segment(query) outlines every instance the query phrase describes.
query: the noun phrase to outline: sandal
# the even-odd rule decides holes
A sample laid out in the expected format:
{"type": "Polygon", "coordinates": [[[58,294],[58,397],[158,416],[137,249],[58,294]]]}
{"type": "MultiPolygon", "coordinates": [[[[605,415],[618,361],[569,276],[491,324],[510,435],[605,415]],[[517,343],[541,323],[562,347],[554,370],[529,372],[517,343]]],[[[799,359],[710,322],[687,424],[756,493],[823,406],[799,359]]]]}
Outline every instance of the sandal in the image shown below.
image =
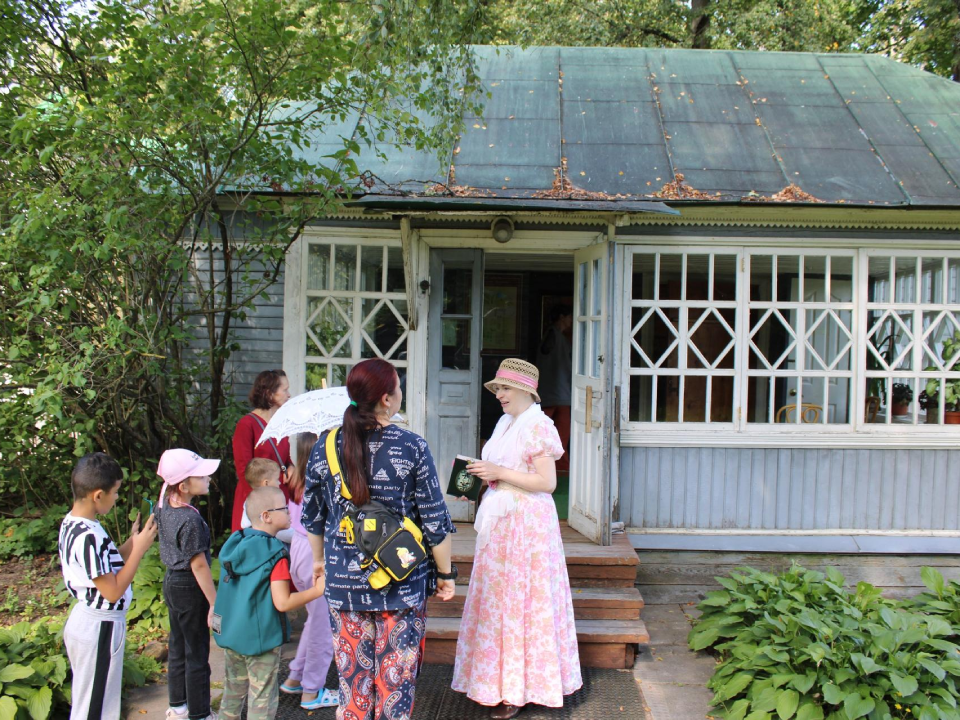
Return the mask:
{"type": "Polygon", "coordinates": [[[306,702],[301,702],[301,708],[307,710],[315,710],[321,708],[338,706],[339,702],[339,691],[323,688],[316,698],[306,702]]]}
{"type": "Polygon", "coordinates": [[[522,711],[524,706],[517,706],[504,702],[490,710],[489,717],[493,720],[509,720],[517,716],[522,711]]]}
{"type": "Polygon", "coordinates": [[[286,694],[299,694],[303,692],[302,684],[298,683],[298,684],[294,686],[290,686],[286,684],[287,680],[279,686],[280,691],[286,694]]]}

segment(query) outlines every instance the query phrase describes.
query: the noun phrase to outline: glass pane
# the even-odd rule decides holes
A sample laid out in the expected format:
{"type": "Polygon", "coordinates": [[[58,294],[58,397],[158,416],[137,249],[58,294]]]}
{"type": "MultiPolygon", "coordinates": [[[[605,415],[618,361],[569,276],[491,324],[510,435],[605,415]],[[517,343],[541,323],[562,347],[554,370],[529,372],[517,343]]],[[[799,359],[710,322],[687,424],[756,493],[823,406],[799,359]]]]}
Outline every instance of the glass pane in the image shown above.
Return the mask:
{"type": "Polygon", "coordinates": [[[308,244],[307,290],[327,290],[329,287],[329,273],[331,246],[327,244],[308,244]]]}
{"type": "Polygon", "coordinates": [[[751,255],[750,260],[750,300],[767,302],[772,301],[773,293],[773,257],[768,255],[751,255]]]}
{"type": "Polygon", "coordinates": [[[578,274],[578,285],[577,306],[576,311],[580,316],[587,315],[587,284],[588,280],[587,273],[588,268],[587,263],[580,263],[578,274]]]}
{"type": "Polygon", "coordinates": [[[688,376],[683,379],[684,385],[684,409],[682,422],[706,422],[706,414],[707,377],[703,376],[688,376]]]}
{"type": "Polygon", "coordinates": [[[472,288],[473,270],[469,268],[455,268],[445,267],[443,275],[443,304],[442,313],[456,315],[472,315],[472,288]]]}
{"type": "Polygon", "coordinates": [[[633,336],[633,340],[640,348],[648,360],[644,358],[631,343],[632,355],[631,366],[636,367],[647,367],[654,366],[672,368],[678,367],[679,308],[653,309],[633,308],[634,325],[637,329],[633,336]]]}
{"type": "Polygon", "coordinates": [[[588,338],[588,325],[586,321],[578,321],[578,353],[577,374],[584,376],[587,374],[588,338]]]}
{"type": "Polygon", "coordinates": [[[393,304],[389,301],[379,301],[372,299],[363,300],[364,312],[364,319],[363,330],[366,336],[361,342],[361,357],[365,358],[380,357],[387,359],[394,357],[396,352],[400,348],[395,348],[396,343],[406,332],[406,327],[400,315],[399,310],[395,313],[393,304]],[[372,342],[373,346],[368,342],[367,337],[372,342]]]}
{"type": "Polygon", "coordinates": [[[637,300],[654,300],[654,288],[655,278],[654,274],[655,266],[655,255],[651,254],[635,254],[633,260],[633,278],[632,297],[637,300]]]}
{"type": "Polygon", "coordinates": [[[649,376],[635,376],[630,376],[629,419],[632,422],[650,422],[652,419],[651,409],[652,399],[652,378],[649,376]]]}
{"type": "MultiPolygon", "coordinates": [[[[800,420],[798,413],[798,377],[749,377],[748,382],[748,398],[747,421],[751,423],[781,423],[798,424],[800,420]]],[[[813,415],[807,414],[809,420],[813,415]]]]}
{"type": "Polygon", "coordinates": [[[715,368],[733,368],[735,355],[734,344],[734,328],[733,321],[735,310],[729,307],[724,310],[689,308],[689,325],[691,332],[688,342],[689,346],[687,358],[688,367],[700,369],[715,368]]]}
{"type": "Polygon", "coordinates": [[[385,248],[381,247],[362,246],[357,248],[361,252],[360,279],[360,291],[369,292],[381,292],[383,285],[383,256],[385,248]]]}
{"type": "Polygon", "coordinates": [[[328,366],[325,364],[320,364],[308,363],[306,366],[306,390],[314,390],[323,388],[323,380],[328,378],[328,366]]]}
{"type": "Polygon", "coordinates": [[[827,384],[827,379],[822,377],[805,378],[802,382],[802,392],[801,423],[812,424],[824,422],[826,403],[825,391],[827,384]]]}
{"type": "Polygon", "coordinates": [[[470,345],[472,320],[468,318],[443,318],[442,323],[442,337],[441,360],[443,368],[465,370],[470,370],[471,349],[470,345]]]}
{"type": "Polygon", "coordinates": [[[845,302],[852,300],[852,290],[848,292],[841,291],[838,287],[852,288],[853,270],[853,258],[849,256],[833,256],[831,259],[831,293],[836,300],[845,302]]]}
{"type": "Polygon", "coordinates": [[[960,259],[948,259],[947,286],[947,297],[946,302],[952,304],[960,304],[960,259]]]}
{"type": "Polygon", "coordinates": [[[682,255],[669,255],[665,254],[660,256],[659,293],[659,299],[664,300],[681,300],[681,288],[683,259],[682,255]]]}
{"type": "Polygon", "coordinates": [[[850,395],[852,381],[848,378],[827,378],[827,388],[826,423],[831,424],[846,424],[852,422],[852,409],[850,395]]]}
{"type": "Polygon", "coordinates": [[[925,339],[923,351],[922,365],[935,369],[954,370],[960,369],[960,354],[956,350],[957,343],[960,343],[960,313],[940,312],[924,312],[922,318],[925,339]]]}
{"type": "Polygon", "coordinates": [[[771,377],[750,377],[747,382],[748,384],[747,423],[771,423],[770,408],[771,377]]]}
{"type": "Polygon", "coordinates": [[[699,300],[701,301],[709,299],[709,267],[710,255],[687,255],[687,274],[686,297],[689,300],[699,300]]]}
{"type": "Polygon", "coordinates": [[[352,291],[356,289],[356,270],[357,250],[357,246],[341,245],[335,245],[334,290],[341,290],[352,291]]]}
{"type": "Polygon", "coordinates": [[[601,346],[601,324],[599,320],[591,321],[591,336],[592,368],[591,377],[600,377],[601,362],[600,357],[602,353],[601,346]]]}
{"type": "Polygon", "coordinates": [[[806,338],[805,370],[850,370],[852,339],[850,324],[852,320],[852,312],[848,310],[807,310],[806,314],[806,338]]]}
{"type": "Polygon", "coordinates": [[[752,309],[751,314],[752,341],[749,367],[755,369],[784,369],[796,367],[797,346],[796,327],[796,319],[797,311],[793,309],[772,310],[752,309]]]}
{"type": "Polygon", "coordinates": [[[349,338],[351,327],[346,315],[336,301],[330,298],[310,298],[308,302],[307,325],[307,355],[318,355],[330,357],[341,340],[345,340],[334,356],[340,357],[349,357],[352,344],[349,338]]]}
{"type": "Polygon", "coordinates": [[[893,422],[901,422],[908,418],[912,423],[912,416],[915,403],[921,391],[926,384],[913,377],[913,379],[898,379],[892,383],[890,399],[891,417],[896,418],[893,422]]]}
{"type": "Polygon", "coordinates": [[[803,263],[804,283],[804,302],[827,302],[826,291],[826,273],[827,257],[814,255],[806,255],[803,263]]]}
{"type": "Polygon", "coordinates": [[[927,304],[934,303],[939,304],[944,302],[944,258],[923,258],[921,262],[922,269],[920,283],[920,301],[927,304]]]}
{"type": "Polygon", "coordinates": [[[601,259],[595,259],[592,264],[592,275],[591,279],[592,285],[592,299],[591,314],[598,317],[602,311],[602,282],[601,259]]]}
{"type": "Polygon", "coordinates": [[[333,364],[331,367],[331,371],[332,381],[329,387],[338,387],[346,385],[346,379],[353,365],[347,365],[333,364]]]}
{"type": "Polygon", "coordinates": [[[405,292],[405,281],[402,248],[398,247],[388,247],[387,251],[388,253],[387,283],[386,292],[405,292]]]}
{"type": "Polygon", "coordinates": [[[733,422],[734,393],[734,378],[727,376],[713,376],[711,380],[711,409],[709,421],[714,422],[733,422]]]}
{"type": "Polygon", "coordinates": [[[891,258],[883,256],[870,256],[868,260],[868,298],[870,302],[885,303],[891,302],[890,282],[891,258]]]}
{"type": "Polygon", "coordinates": [[[800,300],[799,289],[800,257],[791,255],[781,255],[776,257],[777,291],[777,300],[787,302],[800,300]]]}
{"type": "Polygon", "coordinates": [[[736,301],[737,273],[737,257],[733,255],[715,255],[714,262],[713,299],[721,301],[736,301]]]}
{"type": "Polygon", "coordinates": [[[657,386],[657,406],[656,410],[658,422],[679,422],[679,385],[681,379],[677,376],[660,376],[656,378],[657,386]]]}
{"type": "Polygon", "coordinates": [[[895,260],[895,302],[902,303],[915,303],[917,296],[917,259],[910,257],[897,257],[895,260]]]}

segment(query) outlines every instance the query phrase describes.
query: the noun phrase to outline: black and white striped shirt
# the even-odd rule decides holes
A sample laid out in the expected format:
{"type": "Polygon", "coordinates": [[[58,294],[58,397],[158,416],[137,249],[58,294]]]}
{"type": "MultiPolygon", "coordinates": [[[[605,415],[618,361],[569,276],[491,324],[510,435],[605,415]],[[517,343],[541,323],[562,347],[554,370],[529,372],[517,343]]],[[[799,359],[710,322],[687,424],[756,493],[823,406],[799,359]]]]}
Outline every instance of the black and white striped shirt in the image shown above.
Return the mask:
{"type": "Polygon", "coordinates": [[[91,608],[103,610],[128,610],[132,599],[132,587],[128,587],[121,598],[115,603],[108,602],[95,587],[94,579],[108,573],[117,573],[124,566],[124,562],[116,546],[99,522],[76,516],[68,513],[62,522],[59,535],[58,548],[66,588],[77,599],[91,608]]]}

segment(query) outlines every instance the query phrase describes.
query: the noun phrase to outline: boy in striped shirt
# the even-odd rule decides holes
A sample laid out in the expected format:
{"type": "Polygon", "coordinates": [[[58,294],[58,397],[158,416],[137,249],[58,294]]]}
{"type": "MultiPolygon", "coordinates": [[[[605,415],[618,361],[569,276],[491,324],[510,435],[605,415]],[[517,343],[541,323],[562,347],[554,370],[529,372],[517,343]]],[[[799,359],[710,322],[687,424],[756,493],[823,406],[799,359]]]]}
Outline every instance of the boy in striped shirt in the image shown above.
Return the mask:
{"type": "Polygon", "coordinates": [[[131,537],[118,549],[96,517],[108,513],[116,503],[123,473],[117,462],[105,453],[90,453],[79,460],[72,473],[71,482],[74,504],[61,524],[58,547],[65,584],[68,590],[79,602],[74,606],[64,629],[64,641],[73,672],[71,720],[120,718],[121,681],[126,631],[126,613],[132,601],[131,583],[141,560],[157,535],[155,520],[150,515],[141,531],[139,515],[133,525],[131,537]]]}

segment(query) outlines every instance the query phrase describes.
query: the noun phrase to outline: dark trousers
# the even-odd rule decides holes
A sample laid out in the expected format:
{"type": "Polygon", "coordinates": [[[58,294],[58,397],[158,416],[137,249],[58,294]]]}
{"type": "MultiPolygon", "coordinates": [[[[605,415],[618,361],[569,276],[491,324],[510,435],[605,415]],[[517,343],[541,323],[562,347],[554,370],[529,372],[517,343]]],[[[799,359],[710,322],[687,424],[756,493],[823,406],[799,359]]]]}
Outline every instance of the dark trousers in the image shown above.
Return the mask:
{"type": "Polygon", "coordinates": [[[187,704],[190,720],[200,720],[210,715],[210,668],[209,664],[210,634],[207,622],[209,605],[191,570],[167,571],[163,583],[163,593],[168,609],[170,624],[168,666],[167,676],[169,704],[175,706],[187,704]]]}

